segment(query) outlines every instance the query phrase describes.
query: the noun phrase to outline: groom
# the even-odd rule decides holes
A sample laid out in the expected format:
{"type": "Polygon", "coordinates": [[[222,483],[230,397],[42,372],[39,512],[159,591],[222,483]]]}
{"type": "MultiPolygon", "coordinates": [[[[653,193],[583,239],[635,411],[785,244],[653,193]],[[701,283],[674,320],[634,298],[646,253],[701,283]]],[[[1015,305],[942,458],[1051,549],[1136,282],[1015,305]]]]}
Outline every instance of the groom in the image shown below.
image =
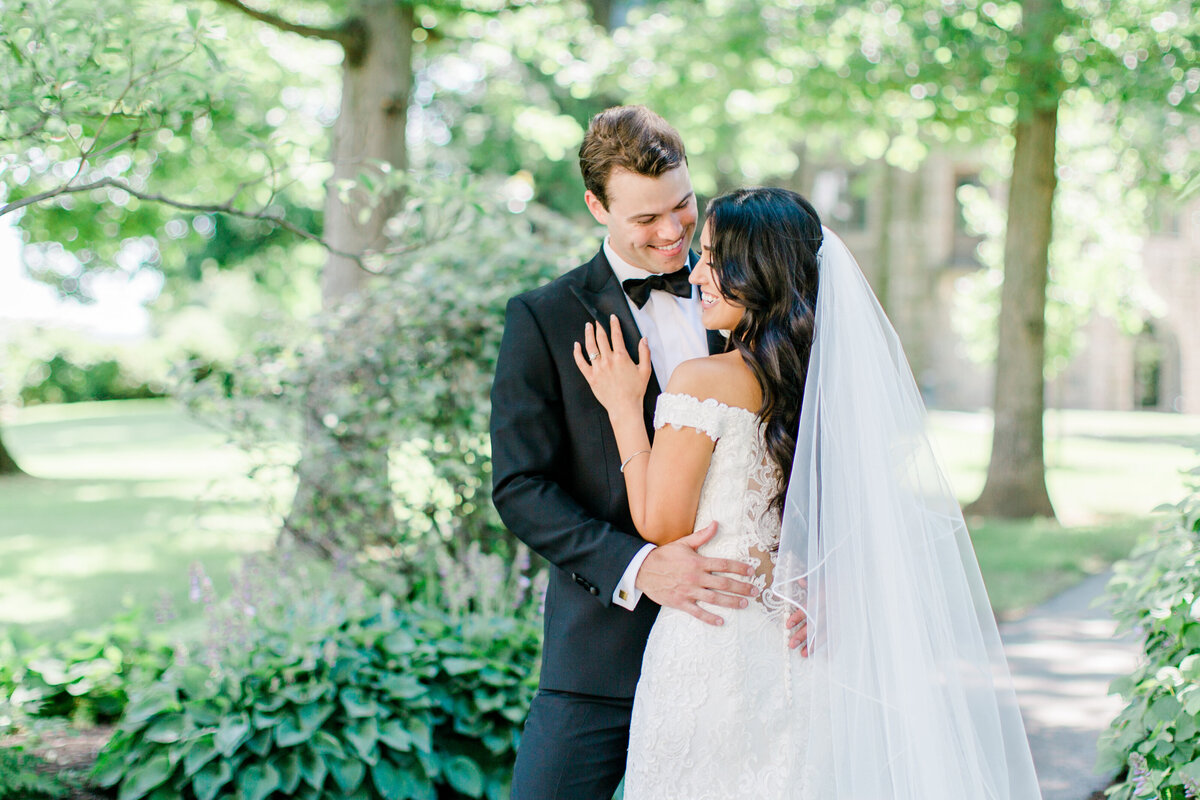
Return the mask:
{"type": "Polygon", "coordinates": [[[514,770],[511,800],[609,800],[624,772],[633,696],[649,631],[660,605],[681,609],[712,625],[722,621],[696,601],[726,608],[744,608],[753,588],[730,575],[750,576],[751,569],[741,562],[701,557],[695,550],[714,535],[715,525],[657,549],[637,536],[629,513],[617,446],[606,414],[576,366],[571,351],[589,321],[607,325],[611,314],[619,317],[627,348],[636,354],[640,337],[649,339],[653,372],[645,397],[644,416],[650,434],[656,399],[679,362],[724,350],[724,338],[701,327],[697,292],[686,280],[696,256],[689,250],[697,222],[697,207],[680,135],[660,117],[640,105],[608,108],[591,120],[579,153],[587,207],[608,232],[600,251],[587,263],[548,284],[510,299],[492,394],[493,500],[506,526],[553,565],[545,605],[545,639],[539,690],[532,703],[514,770]]]}

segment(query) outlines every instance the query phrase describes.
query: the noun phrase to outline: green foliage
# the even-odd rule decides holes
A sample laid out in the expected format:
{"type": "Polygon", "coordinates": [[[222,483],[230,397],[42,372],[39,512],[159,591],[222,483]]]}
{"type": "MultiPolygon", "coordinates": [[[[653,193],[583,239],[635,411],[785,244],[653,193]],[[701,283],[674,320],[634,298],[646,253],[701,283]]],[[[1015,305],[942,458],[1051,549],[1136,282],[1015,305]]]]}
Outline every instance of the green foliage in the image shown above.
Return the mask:
{"type": "Polygon", "coordinates": [[[473,598],[455,611],[416,603],[400,608],[389,595],[377,595],[346,575],[311,574],[296,568],[274,570],[252,561],[237,579],[231,597],[219,604],[206,577],[197,573],[197,585],[210,609],[207,640],[182,652],[163,676],[136,693],[92,774],[101,785],[117,787],[120,800],[148,797],[211,800],[218,798],[368,798],[505,797],[522,720],[536,686],[536,666],[540,643],[536,593],[513,589],[501,560],[492,556],[475,565],[473,598]],[[503,614],[487,613],[487,596],[507,597],[503,614]]]}
{"type": "Polygon", "coordinates": [[[64,717],[80,723],[114,722],[124,711],[131,685],[140,685],[158,678],[169,664],[171,651],[164,636],[148,631],[150,626],[142,613],[128,612],[96,630],[77,632],[68,637],[37,645],[31,644],[28,636],[18,634],[12,639],[0,643],[0,690],[10,703],[23,714],[34,717],[64,717]]]}
{"type": "Polygon", "coordinates": [[[20,399],[23,404],[30,405],[45,403],[64,403],[100,400],[152,398],[163,396],[162,388],[153,387],[145,382],[138,382],[123,374],[120,363],[113,359],[107,359],[91,363],[75,363],[69,356],[59,353],[40,365],[35,380],[28,383],[20,391],[20,399]]]}
{"type": "Polygon", "coordinates": [[[1141,637],[1146,661],[1130,675],[1114,680],[1110,691],[1121,694],[1127,705],[1100,742],[1100,769],[1128,769],[1127,777],[1107,792],[1113,799],[1154,798],[1161,800],[1182,800],[1200,795],[1200,486],[1185,499],[1169,508],[1171,523],[1139,544],[1127,561],[1118,564],[1110,589],[1120,630],[1133,630],[1141,637]]]}
{"type": "Polygon", "coordinates": [[[34,800],[62,798],[67,796],[68,788],[55,778],[39,771],[40,760],[15,748],[0,747],[0,800],[34,800]]]}
{"type": "Polygon", "coordinates": [[[377,574],[419,576],[424,552],[449,544],[457,554],[471,541],[489,541],[510,547],[488,498],[491,466],[488,438],[489,395],[508,297],[541,283],[583,260],[587,238],[574,226],[535,205],[513,214],[504,191],[471,180],[426,178],[408,181],[406,210],[393,223],[393,251],[372,264],[381,274],[362,294],[347,299],[300,331],[280,330],[260,339],[256,351],[235,363],[232,380],[206,381],[182,389],[191,405],[212,419],[232,420],[232,438],[256,459],[258,475],[277,477],[297,469],[297,450],[276,445],[304,439],[305,484],[320,487],[320,495],[288,517],[289,530],[334,558],[347,556],[378,565],[377,574]]]}

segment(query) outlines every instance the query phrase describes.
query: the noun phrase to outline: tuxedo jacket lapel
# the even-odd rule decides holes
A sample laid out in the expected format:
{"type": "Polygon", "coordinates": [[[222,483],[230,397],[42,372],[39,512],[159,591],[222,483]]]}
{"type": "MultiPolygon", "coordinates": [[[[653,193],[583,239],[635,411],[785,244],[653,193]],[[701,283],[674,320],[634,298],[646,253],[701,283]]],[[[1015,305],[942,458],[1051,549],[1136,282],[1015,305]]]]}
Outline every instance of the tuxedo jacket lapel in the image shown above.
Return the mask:
{"type": "MultiPolygon", "coordinates": [[[[636,356],[641,335],[630,310],[626,296],[602,249],[589,264],[586,279],[582,286],[575,285],[570,288],[597,323],[604,326],[606,332],[610,331],[610,318],[614,313],[618,317],[627,351],[636,356]]],[[[661,389],[656,375],[652,372],[645,396],[643,410],[648,430],[653,438],[653,416],[657,399],[661,389]]],[[[583,332],[578,331],[581,341],[583,332]]]]}

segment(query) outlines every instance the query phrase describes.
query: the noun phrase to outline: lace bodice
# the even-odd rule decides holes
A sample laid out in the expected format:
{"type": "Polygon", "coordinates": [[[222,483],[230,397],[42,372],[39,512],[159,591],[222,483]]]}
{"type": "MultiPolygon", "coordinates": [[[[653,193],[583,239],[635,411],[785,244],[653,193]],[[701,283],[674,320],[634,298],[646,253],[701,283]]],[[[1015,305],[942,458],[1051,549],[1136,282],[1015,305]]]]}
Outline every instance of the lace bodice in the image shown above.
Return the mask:
{"type": "Polygon", "coordinates": [[[659,395],[654,421],[656,431],[668,424],[675,428],[690,427],[708,435],[716,444],[701,493],[695,525],[697,530],[716,520],[718,524],[716,535],[700,549],[702,555],[746,561],[756,567],[755,583],[761,591],[769,586],[780,533],[780,516],[769,507],[779,485],[779,471],[768,455],[757,415],[749,410],[710,399],[702,400],[687,394],[666,393],[659,395]]]}

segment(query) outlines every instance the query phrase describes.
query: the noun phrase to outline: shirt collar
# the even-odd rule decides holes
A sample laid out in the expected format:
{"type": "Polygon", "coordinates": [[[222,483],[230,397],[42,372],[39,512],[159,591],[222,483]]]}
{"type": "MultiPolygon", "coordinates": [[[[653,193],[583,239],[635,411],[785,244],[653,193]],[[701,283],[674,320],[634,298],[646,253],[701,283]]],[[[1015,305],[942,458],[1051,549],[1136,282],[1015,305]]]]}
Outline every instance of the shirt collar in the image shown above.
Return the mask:
{"type": "MultiPolygon", "coordinates": [[[[616,277],[622,282],[629,279],[644,279],[653,274],[663,274],[661,273],[650,273],[645,270],[631,265],[619,256],[611,245],[610,238],[606,236],[603,243],[603,251],[616,277]]],[[[683,269],[690,269],[690,252],[687,257],[689,262],[683,269]]]]}

